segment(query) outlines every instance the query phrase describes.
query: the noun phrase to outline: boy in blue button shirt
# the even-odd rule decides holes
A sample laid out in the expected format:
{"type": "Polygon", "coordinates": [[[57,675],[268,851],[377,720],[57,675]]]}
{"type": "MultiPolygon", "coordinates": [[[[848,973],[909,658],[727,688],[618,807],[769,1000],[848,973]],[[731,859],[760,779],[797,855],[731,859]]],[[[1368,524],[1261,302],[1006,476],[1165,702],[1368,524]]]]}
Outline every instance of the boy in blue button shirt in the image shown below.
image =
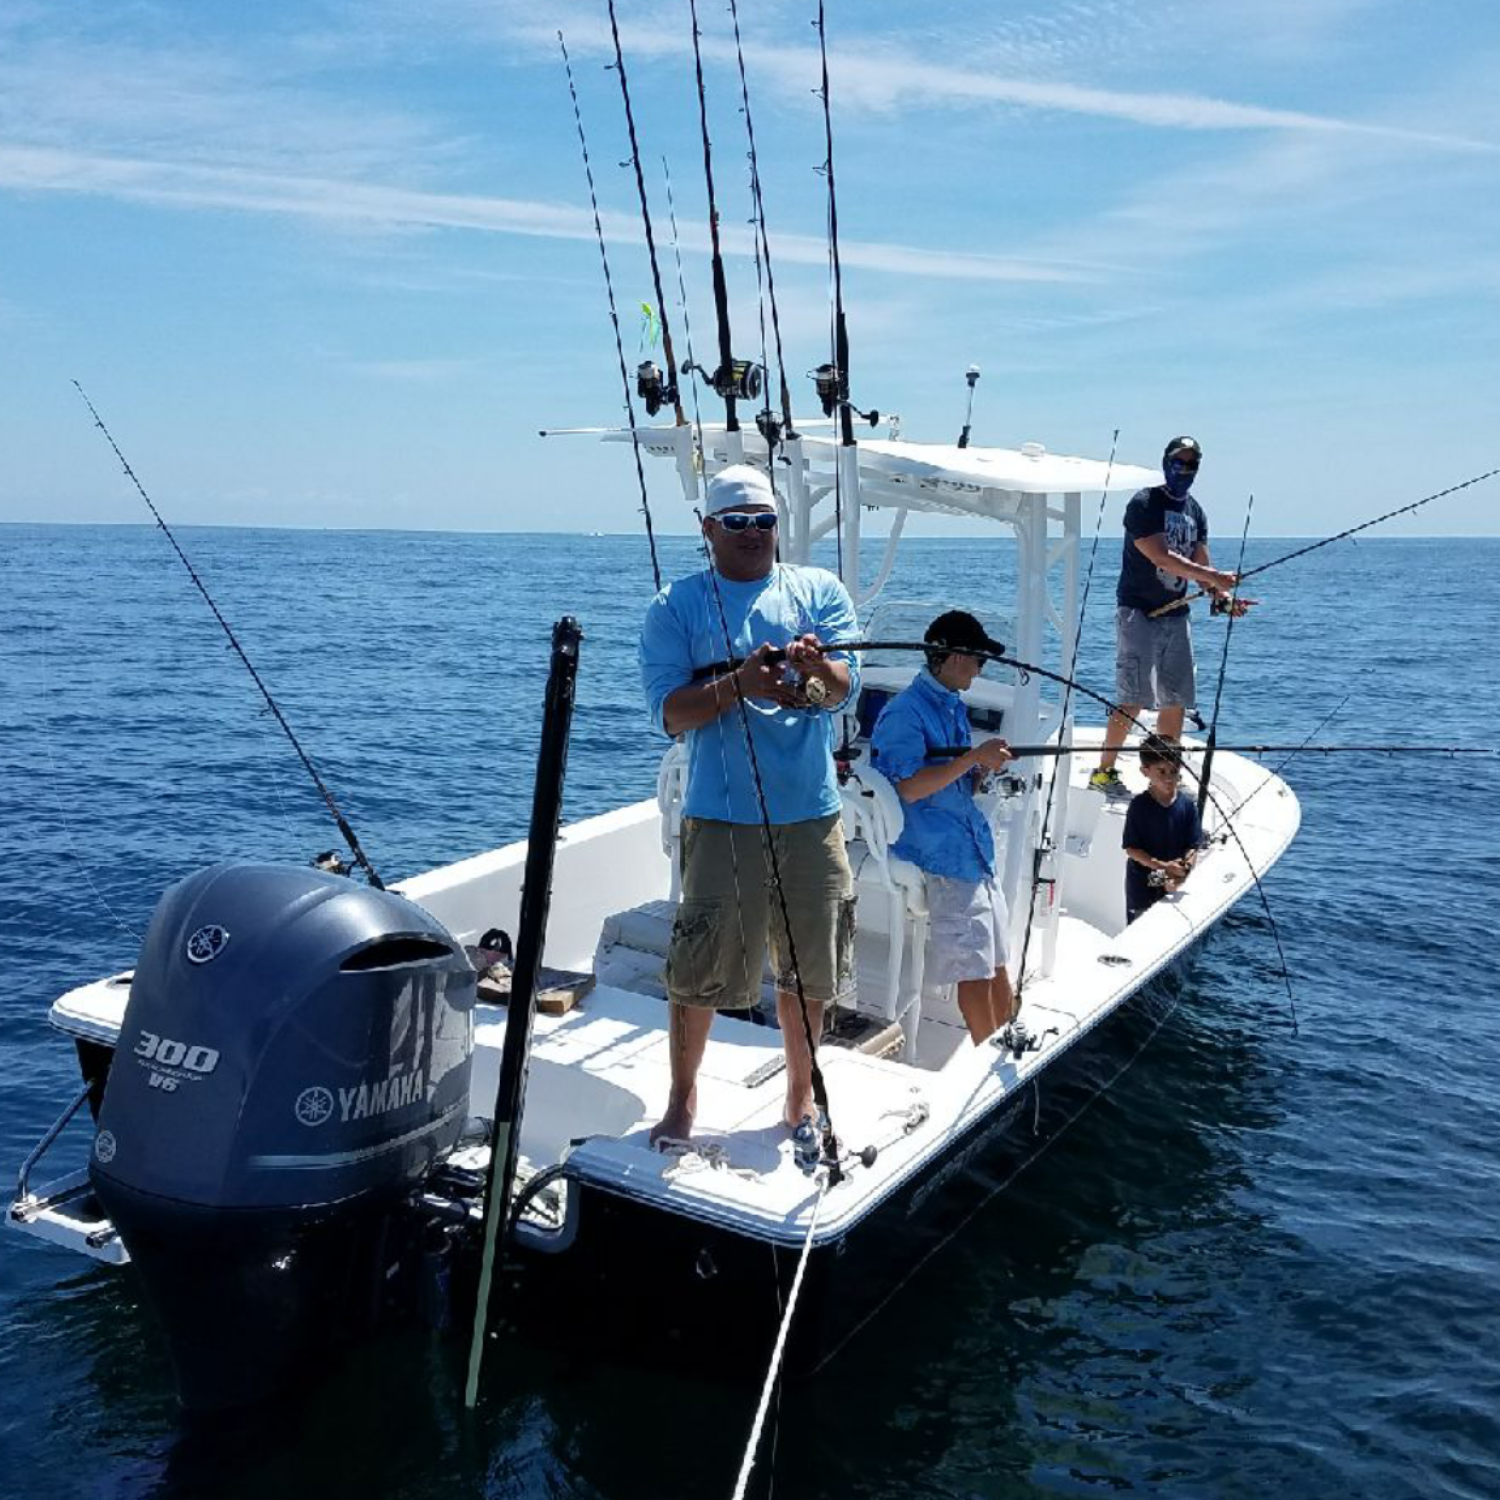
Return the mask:
{"type": "Polygon", "coordinates": [[[996,879],[994,840],[987,820],[973,800],[983,778],[1013,759],[1004,741],[995,738],[973,748],[967,710],[960,695],[982,671],[983,659],[972,651],[1000,651],[973,614],[951,610],[932,622],[923,637],[930,645],[926,669],[883,709],[872,734],[872,763],[893,783],[905,806],[904,830],[891,851],[925,871],[931,940],[927,976],[937,984],[956,983],[958,1006],[976,1046],[1014,1019],[1016,1004],[1006,968],[1009,913],[996,879]],[[949,752],[945,758],[933,759],[941,748],[949,752]]]}
{"type": "Polygon", "coordinates": [[[1127,857],[1126,876],[1127,923],[1131,923],[1166,895],[1180,888],[1195,864],[1203,838],[1196,802],[1179,788],[1181,772],[1180,747],[1175,740],[1152,736],[1141,745],[1140,762],[1149,787],[1132,799],[1126,814],[1121,840],[1127,857]]]}

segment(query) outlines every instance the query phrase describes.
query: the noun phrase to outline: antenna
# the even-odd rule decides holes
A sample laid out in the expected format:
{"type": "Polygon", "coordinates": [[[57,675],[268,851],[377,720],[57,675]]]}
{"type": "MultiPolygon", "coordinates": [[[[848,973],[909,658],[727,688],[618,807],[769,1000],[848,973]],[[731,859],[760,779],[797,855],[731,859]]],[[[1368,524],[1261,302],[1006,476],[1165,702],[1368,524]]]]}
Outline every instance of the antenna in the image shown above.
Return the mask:
{"type": "Polygon", "coordinates": [[[980,377],[981,372],[978,366],[970,364],[966,372],[966,379],[968,390],[966,417],[961,433],[957,441],[957,447],[963,449],[968,447],[970,438],[975,387],[980,377]]]}

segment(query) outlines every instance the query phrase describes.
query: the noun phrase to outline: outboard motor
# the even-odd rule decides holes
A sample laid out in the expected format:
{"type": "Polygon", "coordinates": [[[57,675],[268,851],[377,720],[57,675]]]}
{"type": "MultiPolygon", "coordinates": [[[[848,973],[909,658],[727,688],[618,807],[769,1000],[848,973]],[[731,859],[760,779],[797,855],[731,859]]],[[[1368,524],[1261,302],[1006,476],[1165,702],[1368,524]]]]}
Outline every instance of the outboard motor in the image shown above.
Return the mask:
{"type": "Polygon", "coordinates": [[[372,1325],[402,1254],[402,1229],[414,1191],[436,1162],[455,1145],[467,1122],[476,976],[460,944],[432,917],[405,898],[314,869],[229,863],[196,874],[166,892],[154,913],[138,963],[98,1121],[90,1175],[145,1284],[148,1299],[165,1327],[182,1400],[190,1408],[222,1407],[260,1399],[345,1338],[372,1325]]]}

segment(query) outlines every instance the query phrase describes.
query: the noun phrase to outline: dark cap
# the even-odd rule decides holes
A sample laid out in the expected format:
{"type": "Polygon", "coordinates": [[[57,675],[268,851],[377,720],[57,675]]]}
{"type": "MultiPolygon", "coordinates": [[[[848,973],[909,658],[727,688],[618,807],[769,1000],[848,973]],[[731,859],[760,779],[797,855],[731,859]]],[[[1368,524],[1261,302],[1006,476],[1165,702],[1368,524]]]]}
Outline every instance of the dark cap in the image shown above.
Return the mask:
{"type": "Polygon", "coordinates": [[[959,610],[952,610],[941,615],[928,626],[923,641],[951,652],[982,652],[1003,655],[1005,649],[1003,644],[989,637],[979,620],[972,614],[959,610]]]}
{"type": "Polygon", "coordinates": [[[1169,441],[1164,450],[1163,457],[1164,462],[1180,454],[1191,456],[1201,462],[1202,456],[1202,449],[1198,442],[1190,436],[1183,435],[1175,437],[1169,441]]]}

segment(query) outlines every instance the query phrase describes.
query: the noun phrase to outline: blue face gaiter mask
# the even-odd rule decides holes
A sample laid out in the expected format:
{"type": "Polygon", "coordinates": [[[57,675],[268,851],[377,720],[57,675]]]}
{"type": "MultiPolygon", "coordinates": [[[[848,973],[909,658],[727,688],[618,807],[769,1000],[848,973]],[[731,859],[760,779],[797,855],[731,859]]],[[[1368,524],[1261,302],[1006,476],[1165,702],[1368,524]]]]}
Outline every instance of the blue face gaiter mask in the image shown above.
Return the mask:
{"type": "Polygon", "coordinates": [[[1170,459],[1165,462],[1163,471],[1166,491],[1175,499],[1181,499],[1189,494],[1196,475],[1196,469],[1183,465],[1176,461],[1170,459]]]}

